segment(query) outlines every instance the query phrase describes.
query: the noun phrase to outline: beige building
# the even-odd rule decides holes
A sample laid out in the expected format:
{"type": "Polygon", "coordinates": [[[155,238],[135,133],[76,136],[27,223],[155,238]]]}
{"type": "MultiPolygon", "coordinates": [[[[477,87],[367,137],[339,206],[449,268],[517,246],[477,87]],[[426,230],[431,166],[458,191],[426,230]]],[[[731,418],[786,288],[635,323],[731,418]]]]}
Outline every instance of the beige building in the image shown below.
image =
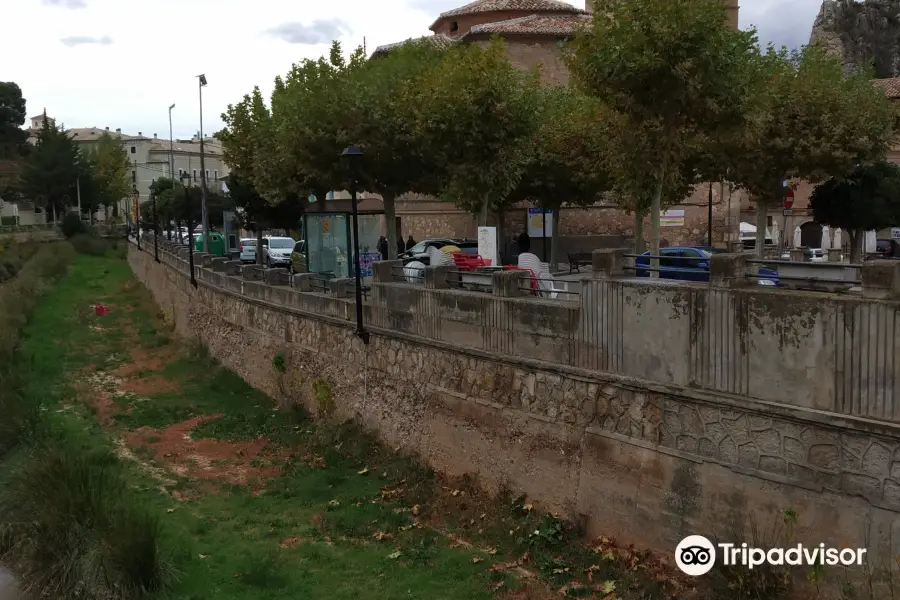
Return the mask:
{"type": "MultiPolygon", "coordinates": [[[[191,140],[170,140],[161,138],[155,133],[149,136],[140,131],[136,135],[125,133],[120,129],[88,127],[67,129],[68,134],[75,140],[82,152],[88,152],[104,132],[119,138],[131,165],[130,178],[142,201],[149,199],[150,184],[156,179],[174,175],[177,180],[184,172],[189,174],[194,185],[201,185],[200,143],[197,134],[191,140]]],[[[221,142],[208,136],[204,141],[204,158],[208,190],[222,193],[224,180],[229,171],[222,158],[221,142]]],[[[43,125],[44,114],[31,118],[31,126],[29,130],[29,140],[34,144],[43,125]]]]}

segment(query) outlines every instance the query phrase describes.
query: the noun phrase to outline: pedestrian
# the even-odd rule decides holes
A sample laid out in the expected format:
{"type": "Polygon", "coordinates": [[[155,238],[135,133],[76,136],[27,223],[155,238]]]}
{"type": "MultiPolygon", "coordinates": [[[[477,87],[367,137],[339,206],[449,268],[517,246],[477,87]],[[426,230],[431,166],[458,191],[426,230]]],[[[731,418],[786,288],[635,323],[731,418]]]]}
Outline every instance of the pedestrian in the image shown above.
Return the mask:
{"type": "Polygon", "coordinates": [[[518,238],[518,247],[519,253],[526,253],[530,252],[530,237],[527,231],[523,231],[518,238]]]}
{"type": "Polygon", "coordinates": [[[380,236],[378,243],[378,250],[381,255],[382,260],[388,260],[388,242],[386,236],[380,236]]]}
{"type": "Polygon", "coordinates": [[[416,242],[411,234],[409,236],[406,243],[406,250],[408,251],[412,249],[412,247],[416,245],[416,242]]]}
{"type": "Polygon", "coordinates": [[[404,242],[401,235],[400,237],[398,234],[397,245],[397,251],[398,259],[405,251],[405,247],[404,242]]]}

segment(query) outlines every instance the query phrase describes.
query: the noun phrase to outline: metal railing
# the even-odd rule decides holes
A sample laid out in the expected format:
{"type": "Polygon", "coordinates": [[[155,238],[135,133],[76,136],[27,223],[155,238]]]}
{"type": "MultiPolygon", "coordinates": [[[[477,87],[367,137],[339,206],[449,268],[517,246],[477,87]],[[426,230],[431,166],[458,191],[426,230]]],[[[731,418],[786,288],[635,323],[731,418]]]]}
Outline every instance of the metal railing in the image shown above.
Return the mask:
{"type": "Polygon", "coordinates": [[[536,296],[548,298],[557,298],[561,295],[561,299],[571,300],[581,295],[580,291],[582,283],[581,281],[560,279],[549,277],[536,277],[524,272],[518,282],[518,289],[536,296]],[[571,290],[573,286],[577,291],[571,290]]]}
{"type": "Polygon", "coordinates": [[[489,293],[493,293],[493,274],[488,272],[451,270],[447,272],[446,281],[449,288],[470,291],[489,293]]]}
{"type": "Polygon", "coordinates": [[[397,282],[415,284],[423,284],[425,279],[425,267],[403,266],[391,266],[391,280],[397,282]]]}
{"type": "Polygon", "coordinates": [[[321,293],[329,293],[330,289],[328,283],[332,278],[325,276],[313,276],[308,279],[311,291],[321,293]]]}

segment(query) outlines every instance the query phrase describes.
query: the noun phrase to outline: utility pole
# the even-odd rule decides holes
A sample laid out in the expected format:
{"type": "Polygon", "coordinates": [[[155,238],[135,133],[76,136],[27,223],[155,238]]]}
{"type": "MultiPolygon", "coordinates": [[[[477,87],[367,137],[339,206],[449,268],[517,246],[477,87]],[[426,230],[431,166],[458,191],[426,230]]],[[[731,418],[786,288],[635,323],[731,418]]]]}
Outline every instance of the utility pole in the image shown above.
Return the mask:
{"type": "MultiPolygon", "coordinates": [[[[172,180],[172,197],[174,202],[175,194],[174,158],[174,154],[173,143],[174,145],[172,122],[172,110],[175,106],[174,102],[169,108],[170,141],[170,176],[172,180]]],[[[167,224],[168,239],[171,241],[172,238],[171,233],[171,223],[167,224]]]]}
{"type": "Polygon", "coordinates": [[[200,158],[201,180],[201,210],[203,245],[204,252],[209,252],[210,247],[209,240],[209,229],[207,209],[207,183],[205,167],[205,158],[203,124],[203,119],[202,88],[208,83],[204,73],[197,76],[199,81],[200,128],[200,158]]]}
{"type": "Polygon", "coordinates": [[[82,217],[81,195],[80,193],[80,177],[76,177],[76,188],[79,218],[81,221],[82,217]]]}

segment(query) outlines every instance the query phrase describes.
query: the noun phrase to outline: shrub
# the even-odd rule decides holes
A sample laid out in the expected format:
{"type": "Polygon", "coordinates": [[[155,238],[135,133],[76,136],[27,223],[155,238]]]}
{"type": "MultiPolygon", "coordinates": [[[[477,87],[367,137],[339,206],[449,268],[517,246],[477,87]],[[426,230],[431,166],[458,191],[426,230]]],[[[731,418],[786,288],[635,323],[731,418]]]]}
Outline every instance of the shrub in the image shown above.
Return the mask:
{"type": "Polygon", "coordinates": [[[70,242],[78,253],[95,256],[107,256],[124,257],[125,251],[124,243],[119,240],[104,238],[86,233],[82,233],[71,238],[70,242]]]}
{"type": "Polygon", "coordinates": [[[0,512],[7,556],[20,568],[26,592],[36,597],[128,599],[139,598],[161,589],[168,579],[168,565],[160,553],[161,531],[158,519],[131,501],[122,476],[116,469],[119,460],[109,452],[88,452],[70,443],[56,441],[36,446],[20,467],[14,471],[0,493],[0,512]]]}
{"type": "Polygon", "coordinates": [[[63,218],[61,224],[61,231],[66,238],[71,238],[76,235],[85,233],[87,229],[81,218],[80,214],[68,213],[63,218]]]}

